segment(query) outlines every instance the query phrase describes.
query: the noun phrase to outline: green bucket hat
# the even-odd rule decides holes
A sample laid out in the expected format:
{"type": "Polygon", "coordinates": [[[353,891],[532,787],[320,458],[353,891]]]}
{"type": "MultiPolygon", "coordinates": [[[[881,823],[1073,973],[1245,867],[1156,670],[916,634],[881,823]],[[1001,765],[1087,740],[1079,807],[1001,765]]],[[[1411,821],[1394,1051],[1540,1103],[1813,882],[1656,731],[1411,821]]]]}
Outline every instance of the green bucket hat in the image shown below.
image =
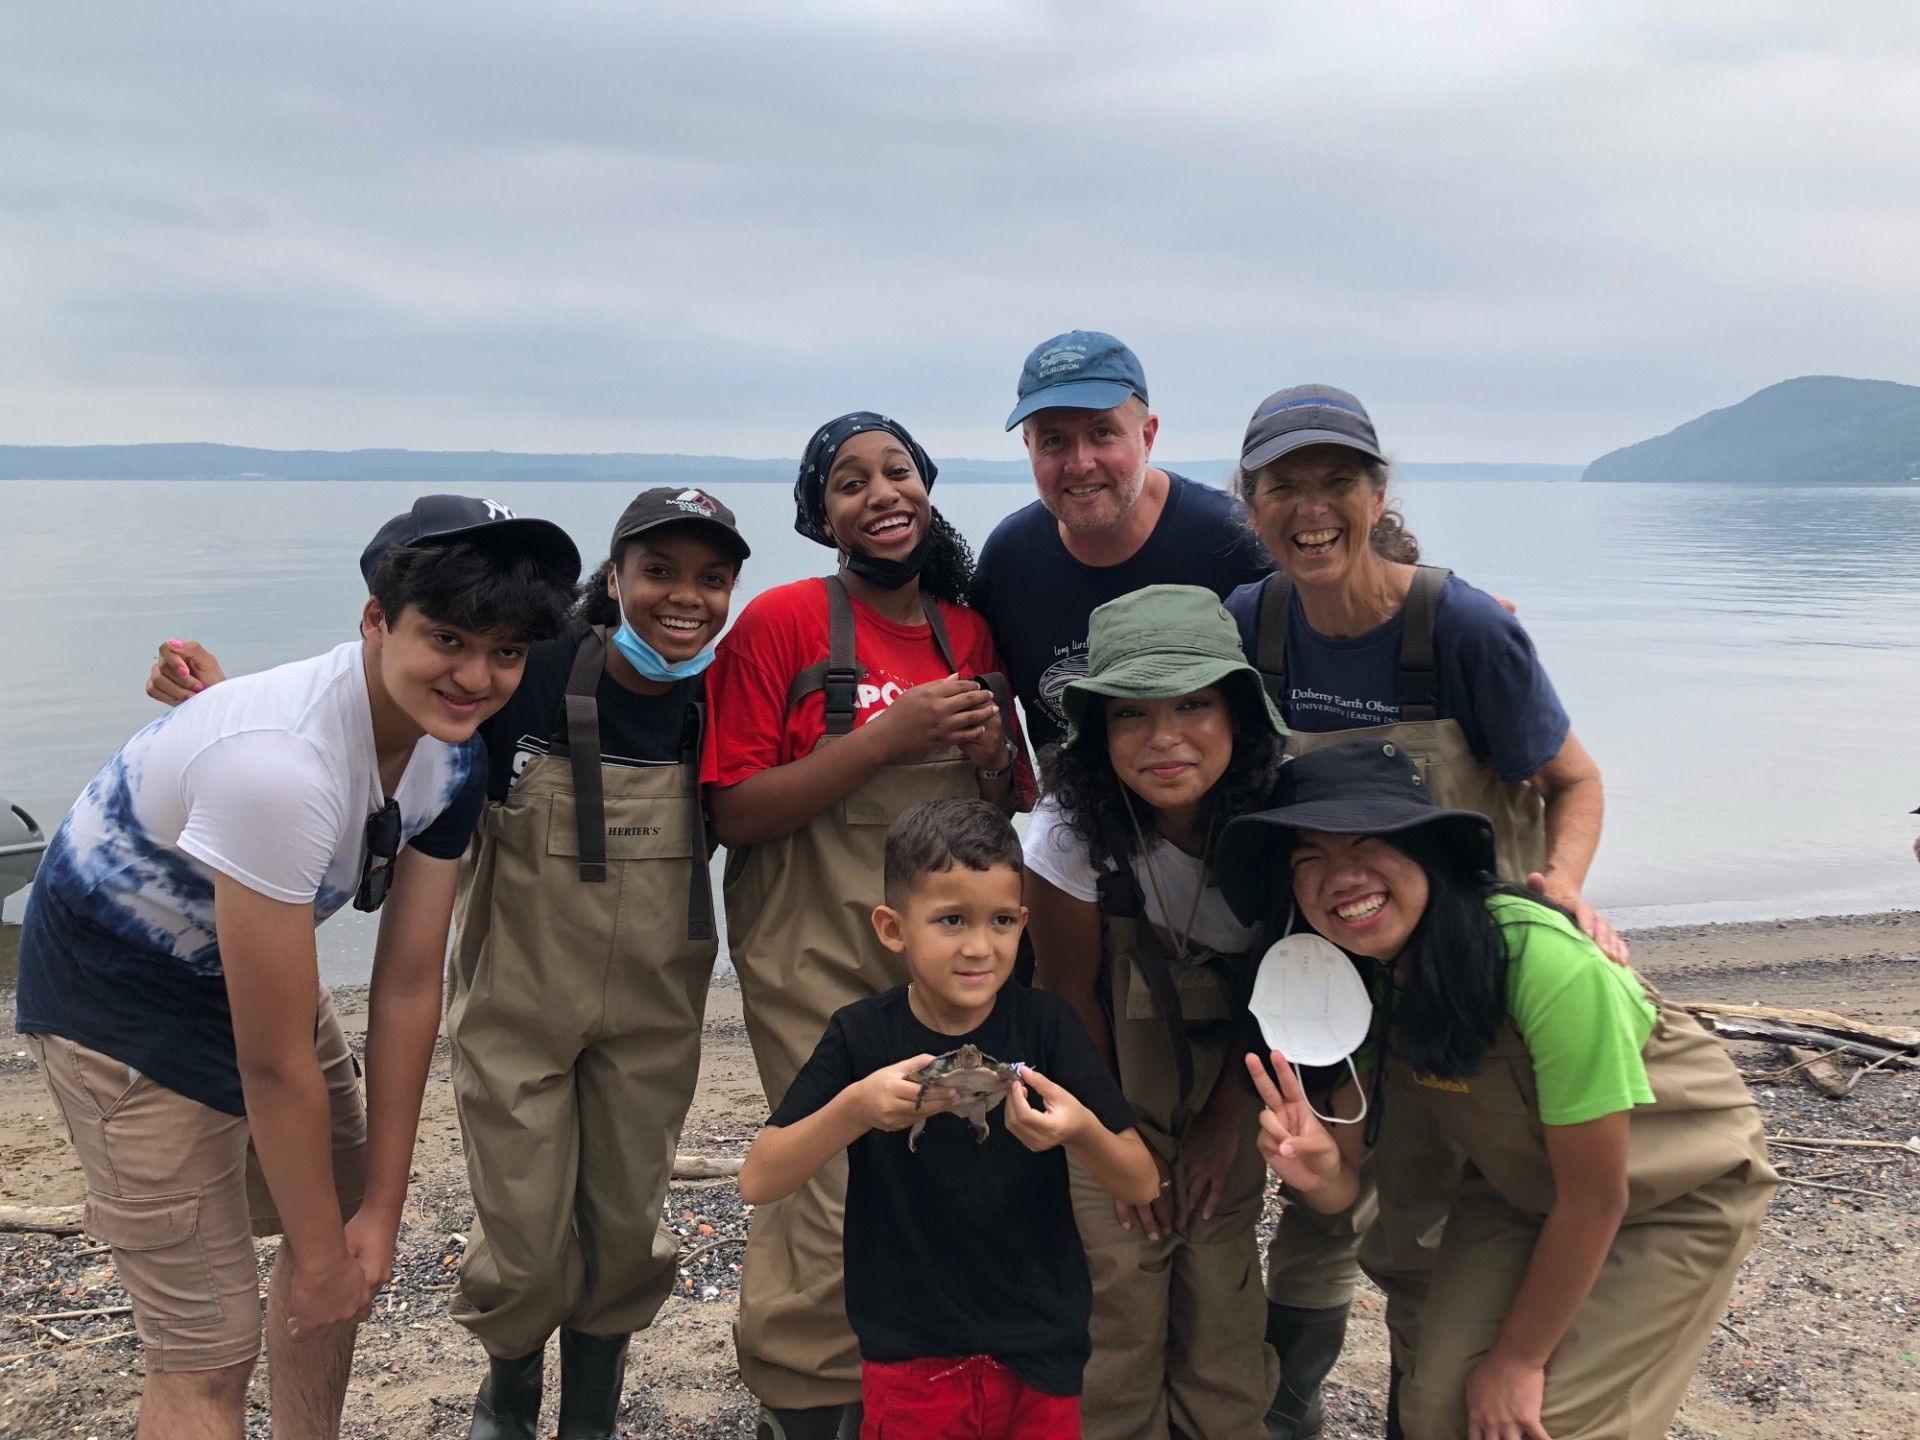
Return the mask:
{"type": "Polygon", "coordinates": [[[1219,684],[1228,692],[1242,721],[1255,726],[1269,726],[1276,736],[1289,733],[1255,669],[1245,660],[1238,627],[1214,593],[1202,587],[1163,584],[1145,587],[1095,608],[1089,624],[1088,673],[1064,686],[1060,701],[1067,721],[1066,748],[1075,747],[1085,735],[1088,711],[1105,698],[1168,699],[1219,684]]]}

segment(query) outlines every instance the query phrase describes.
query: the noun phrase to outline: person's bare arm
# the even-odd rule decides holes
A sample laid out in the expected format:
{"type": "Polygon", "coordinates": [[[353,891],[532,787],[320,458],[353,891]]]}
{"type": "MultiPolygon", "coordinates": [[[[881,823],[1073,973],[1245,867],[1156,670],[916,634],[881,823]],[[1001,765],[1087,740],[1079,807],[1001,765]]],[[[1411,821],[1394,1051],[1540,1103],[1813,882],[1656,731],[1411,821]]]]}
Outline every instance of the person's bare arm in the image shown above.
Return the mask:
{"type": "Polygon", "coordinates": [[[755,1205],[771,1203],[797,1191],[833,1157],[871,1129],[898,1131],[922,1118],[950,1109],[957,1095],[952,1090],[936,1086],[921,1099],[921,1085],[906,1076],[935,1058],[927,1053],[882,1068],[849,1085],[824,1106],[790,1126],[765,1126],[751,1145],[736,1183],[743,1201],[755,1205]]]}
{"type": "Polygon", "coordinates": [[[1101,1055],[1112,1069],[1115,1057],[1110,1023],[1098,993],[1103,961],[1103,936],[1098,905],[1067,894],[1028,867],[1023,878],[1023,900],[1029,909],[1027,931],[1033,945],[1036,986],[1061,997],[1075,1012],[1101,1055]]]}
{"type": "Polygon", "coordinates": [[[408,846],[396,858],[393,886],[381,911],[371,979],[366,1054],[366,1082],[368,1125],[367,1178],[363,1207],[347,1227],[349,1245],[373,1285],[383,1285],[390,1277],[393,1252],[410,1173],[422,1098],[441,1017],[442,977],[459,861],[432,857],[408,846]]]}
{"type": "Polygon", "coordinates": [[[1600,770],[1574,732],[1569,730],[1558,753],[1535,775],[1533,783],[1543,798],[1546,838],[1545,870],[1528,875],[1527,884],[1572,913],[1581,927],[1609,957],[1624,964],[1630,957],[1627,945],[1605,918],[1584,901],[1581,892],[1600,839],[1604,812],[1604,790],[1600,770]]]}
{"type": "Polygon", "coordinates": [[[952,747],[978,746],[987,729],[987,716],[993,709],[992,696],[973,681],[949,678],[914,686],[900,695],[882,714],[833,741],[787,763],[761,770],[732,785],[705,787],[715,837],[730,848],[770,841],[794,832],[846,796],[882,767],[952,747]]]}
{"type": "Polygon", "coordinates": [[[1616,1235],[1628,1203],[1627,1154],[1630,1112],[1622,1111],[1580,1124],[1544,1126],[1546,1146],[1556,1197],[1536,1241],[1524,1276],[1491,1348],[1467,1375],[1466,1388],[1470,1424],[1476,1434],[1525,1436],[1532,1440],[1548,1440],[1541,1421],[1545,1366],[1589,1294],[1616,1235]]]}
{"type": "Polygon", "coordinates": [[[319,985],[311,903],[295,904],[272,899],[217,871],[214,880],[215,925],[231,1012],[237,1062],[253,1146],[282,1223],[293,1266],[288,1328],[303,1338],[365,1317],[373,1289],[348,1247],[334,1188],[329,1100],[314,1044],[319,985]]]}

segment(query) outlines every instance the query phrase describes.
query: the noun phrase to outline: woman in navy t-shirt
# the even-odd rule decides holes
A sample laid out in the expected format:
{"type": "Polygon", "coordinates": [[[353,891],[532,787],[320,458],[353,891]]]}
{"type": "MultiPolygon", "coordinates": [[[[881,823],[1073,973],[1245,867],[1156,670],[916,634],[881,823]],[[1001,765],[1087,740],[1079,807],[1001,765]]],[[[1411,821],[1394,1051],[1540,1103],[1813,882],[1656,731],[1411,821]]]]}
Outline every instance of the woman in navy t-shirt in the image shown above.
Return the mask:
{"type": "MultiPolygon", "coordinates": [[[[1240,627],[1244,645],[1291,730],[1286,747],[1294,755],[1366,733],[1412,754],[1436,803],[1491,816],[1502,874],[1565,907],[1604,951],[1624,962],[1627,948],[1580,894],[1600,833],[1603,804],[1601,775],[1575,734],[1526,632],[1498,601],[1445,570],[1418,564],[1419,548],[1386,498],[1388,467],[1369,416],[1355,396],[1334,387],[1303,384],[1263,400],[1249,423],[1233,484],[1279,573],[1236,590],[1225,603],[1240,627]]],[[[1411,1351],[1415,1307],[1446,1213],[1436,1175],[1457,1174],[1458,1162],[1437,1139],[1423,1155],[1399,1145],[1409,1173],[1368,1175],[1379,1186],[1381,1215],[1361,1244],[1352,1211],[1324,1218],[1300,1204],[1288,1207],[1268,1252],[1269,1339],[1279,1353],[1284,1379],[1269,1418],[1269,1436],[1316,1434],[1320,1384],[1339,1352],[1359,1260],[1388,1293],[1396,1359],[1411,1351]]]]}

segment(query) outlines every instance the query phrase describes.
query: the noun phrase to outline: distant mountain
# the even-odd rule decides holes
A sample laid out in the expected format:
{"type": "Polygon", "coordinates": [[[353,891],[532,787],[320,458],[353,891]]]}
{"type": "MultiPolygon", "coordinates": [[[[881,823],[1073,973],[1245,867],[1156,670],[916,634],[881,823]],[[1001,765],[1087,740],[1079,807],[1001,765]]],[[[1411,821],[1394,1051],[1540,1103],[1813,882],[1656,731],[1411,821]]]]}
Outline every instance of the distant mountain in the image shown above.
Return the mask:
{"type": "MultiPolygon", "coordinates": [[[[394,449],[285,451],[204,443],[174,443],[103,446],[0,446],[0,480],[40,479],[401,481],[449,487],[552,481],[610,481],[635,485],[746,483],[792,483],[798,459],[764,459],[648,453],[552,454],[501,452],[437,452],[394,449]]],[[[1553,480],[1578,478],[1578,466],[1408,463],[1395,466],[1396,475],[1419,480],[1553,480]]],[[[1026,483],[1031,475],[1027,460],[985,460],[961,457],[937,459],[943,483],[1026,483]]],[[[1161,461],[1168,468],[1204,483],[1221,484],[1234,460],[1161,461]]]]}
{"type": "Polygon", "coordinates": [[[1710,412],[1664,435],[1616,450],[1595,460],[1584,472],[1585,481],[1639,481],[1819,485],[1880,485],[1920,481],[1920,388],[1891,382],[1810,375],[1775,384],[1730,407],[1710,412]]]}

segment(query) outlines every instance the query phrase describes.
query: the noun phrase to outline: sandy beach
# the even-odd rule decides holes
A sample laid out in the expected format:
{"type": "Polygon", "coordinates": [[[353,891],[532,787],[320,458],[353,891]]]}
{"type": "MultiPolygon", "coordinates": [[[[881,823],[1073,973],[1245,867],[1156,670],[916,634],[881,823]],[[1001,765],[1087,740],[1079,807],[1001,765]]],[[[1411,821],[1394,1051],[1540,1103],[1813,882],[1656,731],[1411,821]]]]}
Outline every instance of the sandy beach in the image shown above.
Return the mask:
{"type": "MultiPolygon", "coordinates": [[[[1890,1148],[1810,1145],[1819,1138],[1900,1142],[1920,1133],[1920,1071],[1877,1070],[1841,1100],[1819,1095],[1798,1077],[1754,1082],[1772,1135],[1798,1138],[1774,1152],[1786,1183],[1735,1287],[1733,1308],[1701,1365],[1673,1437],[1911,1437],[1920,1393],[1920,1155],[1890,1148]]],[[[395,1279],[361,1336],[344,1433],[356,1437],[461,1436],[481,1369],[480,1352],[447,1317],[447,1294],[471,1218],[443,1041],[426,1099],[395,1279]]],[[[0,1234],[0,1437],[130,1437],[139,1387],[139,1357],[107,1253],[83,1236],[0,1234]]],[[[1684,1000],[1815,1006],[1879,1024],[1920,1024],[1920,911],[1886,915],[1674,928],[1633,934],[1637,965],[1669,994],[1684,1000]]],[[[630,1436],[747,1436],[752,1405],[733,1372],[731,1334],[745,1216],[731,1180],[675,1185],[666,1212],[684,1236],[681,1287],[632,1350],[624,1422],[630,1436]]],[[[0,1205],[68,1205],[84,1198],[79,1168],[39,1078],[11,1032],[12,991],[0,988],[0,1205]]],[[[737,1156],[765,1113],[740,1020],[738,989],[730,980],[716,984],[710,997],[700,1088],[680,1149],[737,1156]]],[[[1347,1349],[1331,1383],[1329,1440],[1378,1435],[1387,1369],[1379,1296],[1363,1294],[1347,1349]]],[[[1734,1053],[1752,1078],[1786,1065],[1778,1046],[1740,1043],[1734,1053]]],[[[364,1027],[364,993],[337,992],[351,1030],[364,1027]]],[[[264,1376],[256,1376],[251,1434],[266,1435],[264,1376]]]]}

